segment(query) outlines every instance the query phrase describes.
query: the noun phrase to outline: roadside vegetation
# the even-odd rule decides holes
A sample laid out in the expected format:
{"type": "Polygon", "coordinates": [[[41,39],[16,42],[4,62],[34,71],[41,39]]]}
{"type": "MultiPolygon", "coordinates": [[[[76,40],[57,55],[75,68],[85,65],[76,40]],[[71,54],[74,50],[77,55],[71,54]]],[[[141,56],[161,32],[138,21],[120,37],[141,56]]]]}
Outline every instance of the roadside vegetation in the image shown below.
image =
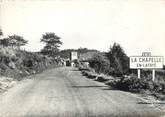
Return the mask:
{"type": "Polygon", "coordinates": [[[61,64],[61,58],[57,56],[58,51],[59,53],[59,48],[62,43],[60,40],[60,37],[56,36],[55,33],[47,33],[42,36],[41,42],[44,42],[45,44],[44,48],[40,51],[42,52],[29,52],[25,50],[24,50],[20,48],[28,43],[29,42],[22,37],[23,36],[16,35],[12,35],[7,37],[3,37],[3,33],[1,29],[0,30],[0,76],[1,74],[0,81],[0,89],[4,90],[12,85],[9,85],[14,83],[11,81],[18,81],[26,77],[27,76],[34,74],[39,73],[47,69],[60,66],[61,64]]]}
{"type": "Polygon", "coordinates": [[[152,71],[150,70],[142,70],[141,72],[142,78],[138,79],[137,76],[137,70],[133,70],[129,69],[129,58],[124,51],[120,45],[116,43],[114,43],[113,46],[111,46],[109,51],[101,53],[101,52],[94,55],[93,56],[90,60],[89,58],[89,68],[86,70],[82,70],[82,74],[88,78],[93,79],[97,81],[103,82],[113,88],[121,90],[126,91],[137,93],[147,94],[148,95],[152,95],[158,98],[158,99],[165,100],[165,70],[160,70],[156,71],[156,77],[155,81],[152,81],[152,71]]]}
{"type": "Polygon", "coordinates": [[[70,58],[70,52],[74,51],[78,52],[79,61],[75,61],[76,64],[79,64],[79,69],[82,70],[82,74],[87,77],[94,80],[98,81],[103,82],[113,88],[126,91],[137,93],[141,93],[146,94],[153,95],[159,99],[165,100],[165,65],[162,70],[156,71],[156,80],[152,82],[152,77],[151,70],[141,70],[142,78],[140,79],[137,78],[137,71],[129,69],[129,58],[120,45],[121,44],[114,43],[110,48],[108,52],[100,52],[96,50],[92,50],[85,48],[73,49],[59,50],[59,48],[62,44],[61,38],[52,32],[48,32],[42,35],[40,41],[46,45],[43,48],[40,52],[29,52],[25,50],[21,49],[23,45],[24,46],[29,42],[21,36],[17,35],[11,35],[3,38],[3,33],[0,28],[0,76],[1,74],[0,83],[0,90],[3,86],[12,86],[10,85],[6,85],[6,81],[7,82],[11,83],[11,81],[15,80],[17,81],[22,79],[26,76],[33,74],[39,73],[46,69],[56,67],[63,65],[64,60],[70,58]],[[87,60],[90,64],[84,64],[87,60]],[[9,80],[4,80],[8,78],[9,80]],[[4,81],[5,81],[5,85],[4,85],[4,81]],[[83,63],[80,62],[85,62],[83,63]]]}
{"type": "Polygon", "coordinates": [[[58,52],[58,55],[62,58],[66,58],[64,59],[70,58],[70,53],[74,51],[78,53],[78,58],[82,59],[80,58],[83,58],[79,56],[83,56],[84,59],[84,57],[87,58],[85,57],[91,58],[93,54],[94,53],[98,53],[99,51],[93,49],[81,48],[81,47],[77,49],[65,49],[58,52]]]}

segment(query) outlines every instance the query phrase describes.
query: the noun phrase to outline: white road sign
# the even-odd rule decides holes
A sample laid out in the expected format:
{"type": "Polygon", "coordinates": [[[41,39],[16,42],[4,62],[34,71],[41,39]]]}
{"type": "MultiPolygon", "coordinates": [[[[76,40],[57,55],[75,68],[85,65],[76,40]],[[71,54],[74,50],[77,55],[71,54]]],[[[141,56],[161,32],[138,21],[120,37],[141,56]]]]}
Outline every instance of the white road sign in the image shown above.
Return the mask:
{"type": "Polygon", "coordinates": [[[131,56],[130,59],[130,68],[133,69],[154,69],[163,68],[163,57],[161,56],[131,56]]]}

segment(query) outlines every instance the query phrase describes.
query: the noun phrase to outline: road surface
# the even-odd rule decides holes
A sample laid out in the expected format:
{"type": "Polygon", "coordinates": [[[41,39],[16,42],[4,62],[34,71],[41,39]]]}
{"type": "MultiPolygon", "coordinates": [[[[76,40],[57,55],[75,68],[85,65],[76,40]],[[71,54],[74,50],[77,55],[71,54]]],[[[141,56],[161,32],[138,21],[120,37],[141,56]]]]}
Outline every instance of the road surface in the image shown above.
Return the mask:
{"type": "Polygon", "coordinates": [[[141,100],[137,95],[126,92],[116,90],[112,90],[107,86],[101,83],[88,79],[81,75],[80,71],[78,71],[74,68],[67,68],[57,68],[45,71],[43,73],[31,76],[32,79],[23,80],[18,84],[14,87],[10,89],[6,92],[0,95],[0,117],[140,117],[138,116],[147,117],[154,117],[163,116],[163,112],[160,110],[154,107],[149,104],[140,104],[141,100]]]}

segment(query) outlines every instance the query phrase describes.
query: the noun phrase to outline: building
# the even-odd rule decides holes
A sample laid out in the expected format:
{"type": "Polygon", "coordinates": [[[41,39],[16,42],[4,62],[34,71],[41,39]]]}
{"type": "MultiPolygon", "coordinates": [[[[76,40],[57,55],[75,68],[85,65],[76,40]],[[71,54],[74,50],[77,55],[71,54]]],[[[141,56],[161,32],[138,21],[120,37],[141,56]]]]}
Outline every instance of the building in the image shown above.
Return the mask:
{"type": "Polygon", "coordinates": [[[70,60],[72,68],[74,66],[76,66],[76,61],[78,61],[78,53],[74,51],[75,52],[71,52],[70,55],[70,60]]]}

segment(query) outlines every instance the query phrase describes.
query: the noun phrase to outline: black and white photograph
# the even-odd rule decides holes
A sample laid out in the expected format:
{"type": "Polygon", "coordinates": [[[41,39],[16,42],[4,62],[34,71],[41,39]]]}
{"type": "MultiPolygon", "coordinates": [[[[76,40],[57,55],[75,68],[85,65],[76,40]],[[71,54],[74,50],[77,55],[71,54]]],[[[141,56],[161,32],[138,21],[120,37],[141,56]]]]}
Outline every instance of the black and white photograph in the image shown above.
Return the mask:
{"type": "Polygon", "coordinates": [[[0,117],[165,117],[165,0],[0,0],[0,117]]]}

